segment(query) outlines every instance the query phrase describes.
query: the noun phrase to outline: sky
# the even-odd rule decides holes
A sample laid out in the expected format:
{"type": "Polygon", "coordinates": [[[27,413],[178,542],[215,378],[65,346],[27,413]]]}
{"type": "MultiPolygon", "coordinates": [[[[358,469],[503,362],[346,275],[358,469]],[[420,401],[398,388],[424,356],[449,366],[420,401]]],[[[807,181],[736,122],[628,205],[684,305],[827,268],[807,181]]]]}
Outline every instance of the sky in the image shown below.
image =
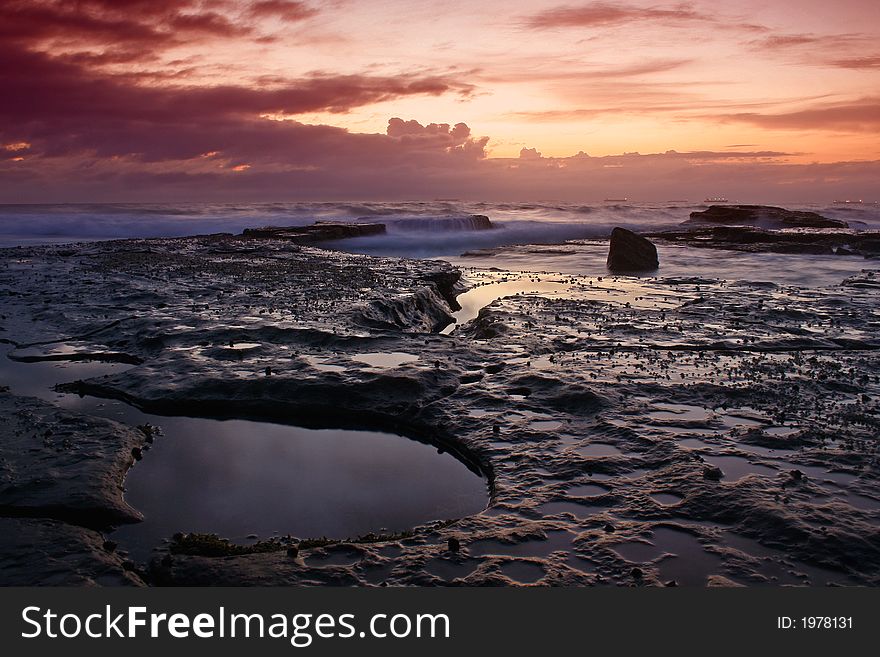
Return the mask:
{"type": "Polygon", "coordinates": [[[873,0],[583,1],[221,0],[0,0],[0,202],[129,202],[383,199],[552,200],[586,202],[621,196],[639,200],[699,200],[709,195],[749,201],[810,202],[880,197],[880,2],[873,0]]]}

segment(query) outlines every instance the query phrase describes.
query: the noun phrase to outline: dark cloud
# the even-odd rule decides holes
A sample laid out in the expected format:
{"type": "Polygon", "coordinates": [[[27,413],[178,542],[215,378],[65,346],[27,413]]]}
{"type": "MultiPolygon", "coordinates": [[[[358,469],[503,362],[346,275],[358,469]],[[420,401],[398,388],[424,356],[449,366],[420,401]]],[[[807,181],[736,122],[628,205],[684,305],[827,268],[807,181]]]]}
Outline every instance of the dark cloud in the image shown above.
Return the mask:
{"type": "Polygon", "coordinates": [[[880,131],[880,97],[866,97],[850,102],[824,104],[801,110],[775,114],[747,113],[726,114],[718,117],[721,121],[746,123],[769,129],[847,132],[859,133],[863,132],[874,133],[880,131]]]}
{"type": "Polygon", "coordinates": [[[66,51],[77,50],[82,56],[92,55],[92,65],[138,61],[137,53],[142,53],[144,62],[155,60],[157,53],[177,46],[188,45],[214,39],[247,38],[259,43],[265,43],[278,37],[259,33],[259,21],[266,18],[274,18],[286,22],[301,21],[318,14],[318,10],[303,2],[280,0],[262,0],[250,4],[230,2],[226,0],[3,0],[0,4],[0,39],[33,48],[47,49],[54,42],[62,43],[66,51]]]}
{"type": "Polygon", "coordinates": [[[860,56],[830,60],[830,63],[836,67],[852,69],[880,69],[880,55],[874,55],[870,56],[860,56]]]}
{"type": "Polygon", "coordinates": [[[222,0],[37,0],[0,2],[0,158],[3,181],[20,180],[27,171],[33,184],[101,185],[102,180],[121,186],[124,181],[154,179],[159,185],[231,177],[259,180],[341,168],[451,167],[485,157],[486,138],[472,138],[468,126],[391,121],[387,134],[353,134],[341,128],[305,124],[291,119],[306,112],[345,112],[366,105],[412,96],[469,95],[474,87],[454,76],[406,72],[391,76],[316,73],[293,79],[275,77],[248,84],[193,84],[187,69],[143,70],[143,64],[157,65],[164,49],[182,42],[203,44],[202,39],[237,39],[257,35],[252,25],[233,18],[301,20],[317,13],[306,3],[271,1],[232,4],[222,0]]]}
{"type": "Polygon", "coordinates": [[[216,12],[203,12],[191,14],[178,13],[168,19],[167,26],[176,34],[185,34],[196,35],[203,34],[211,36],[228,37],[243,36],[253,32],[253,27],[242,24],[216,12]]]}
{"type": "Polygon", "coordinates": [[[261,0],[251,5],[250,11],[254,16],[263,17],[274,17],[289,22],[296,22],[304,20],[318,14],[318,10],[310,6],[304,2],[289,0],[261,0]]]}
{"type": "Polygon", "coordinates": [[[541,11],[528,18],[527,23],[530,27],[541,29],[561,27],[595,27],[620,24],[639,21],[690,22],[705,20],[704,16],[696,11],[689,5],[682,5],[671,8],[645,8],[616,3],[595,2],[576,6],[561,6],[541,11]]]}
{"type": "Polygon", "coordinates": [[[858,33],[848,34],[778,34],[750,42],[752,49],[761,52],[786,55],[795,62],[803,65],[829,67],[863,70],[880,68],[880,56],[876,49],[876,36],[858,33]]]}
{"type": "MultiPolygon", "coordinates": [[[[0,0],[0,199],[6,201],[297,198],[382,198],[454,196],[478,198],[603,198],[606,189],[637,189],[644,197],[692,196],[686,189],[703,186],[701,194],[715,193],[721,180],[727,195],[756,184],[790,193],[835,189],[830,181],[845,178],[855,186],[877,177],[878,163],[810,167],[786,164],[787,153],[771,151],[692,152],[594,157],[548,158],[527,147],[518,158],[487,158],[488,137],[474,137],[466,124],[422,123],[393,117],[384,133],[365,134],[325,125],[307,125],[292,118],[311,112],[344,112],[367,105],[413,96],[471,95],[470,72],[438,75],[422,72],[396,75],[314,74],[291,79],[276,75],[241,84],[196,84],[198,70],[199,60],[166,61],[180,56],[169,49],[186,44],[196,52],[223,45],[224,40],[261,42],[267,26],[306,20],[315,14],[312,3],[268,0],[235,3],[217,0],[0,0]]],[[[813,129],[877,130],[880,102],[874,98],[777,115],[768,107],[713,108],[693,104],[698,100],[686,83],[647,84],[637,77],[685,66],[686,60],[666,60],[576,71],[559,66],[555,80],[585,109],[567,115],[583,118],[590,112],[624,111],[626,104],[644,111],[698,110],[718,120],[813,129]]],[[[688,5],[641,7],[603,2],[552,9],[530,17],[531,28],[625,25],[639,22],[724,29],[729,25],[688,5]]],[[[843,51],[835,57],[841,67],[874,68],[873,57],[843,51]]],[[[556,109],[534,119],[559,121],[567,111],[556,109]]],[[[730,27],[751,29],[747,24],[728,21],[730,27]]],[[[841,189],[833,195],[847,196],[855,193],[841,189]]]]}
{"type": "MultiPolygon", "coordinates": [[[[264,160],[225,160],[219,154],[175,165],[168,162],[149,164],[124,158],[116,161],[68,158],[39,162],[0,160],[0,198],[8,202],[84,201],[223,200],[236,201],[278,199],[384,199],[454,197],[466,199],[532,200],[538,198],[579,201],[604,198],[612,190],[637,190],[638,198],[660,200],[670,198],[702,199],[721,190],[730,198],[760,198],[767,201],[802,203],[840,197],[860,197],[875,188],[880,171],[880,161],[795,165],[772,153],[734,154],[739,160],[724,159],[727,153],[689,153],[631,154],[597,157],[582,154],[566,158],[460,158],[444,149],[433,151],[417,148],[398,137],[349,133],[334,127],[295,125],[285,126],[254,124],[248,135],[255,156],[270,154],[264,160]],[[249,163],[251,168],[230,169],[236,163],[249,163]]],[[[249,155],[240,143],[242,157],[249,155]]]]}
{"type": "Polygon", "coordinates": [[[431,138],[438,136],[448,138],[457,143],[461,143],[470,136],[470,128],[465,123],[459,123],[452,127],[448,124],[442,124],[432,123],[424,126],[417,121],[413,120],[405,121],[399,118],[395,117],[390,119],[386,131],[389,137],[402,138],[414,137],[419,138],[426,137],[431,138]]]}
{"type": "Polygon", "coordinates": [[[413,151],[427,151],[431,153],[442,153],[468,159],[480,159],[486,157],[486,147],[489,141],[488,137],[473,138],[469,127],[464,123],[458,123],[453,126],[445,123],[432,123],[424,126],[415,120],[405,121],[399,118],[395,117],[390,119],[386,131],[386,135],[408,150],[413,151]]]}
{"type": "Polygon", "coordinates": [[[530,69],[524,65],[515,71],[506,72],[478,73],[481,80],[493,82],[571,82],[608,79],[617,80],[676,70],[692,63],[693,59],[665,59],[641,62],[622,66],[595,66],[587,68],[581,64],[568,64],[536,69],[533,62],[530,69]]]}
{"type": "Polygon", "coordinates": [[[136,46],[164,47],[189,41],[194,38],[209,36],[226,37],[250,33],[251,27],[235,23],[228,17],[215,11],[200,11],[202,3],[191,0],[121,0],[117,1],[107,0],[10,0],[0,3],[0,39],[35,46],[52,39],[60,39],[69,44],[91,45],[109,48],[122,46],[130,51],[136,46]]]}
{"type": "Polygon", "coordinates": [[[104,155],[124,155],[151,153],[149,157],[159,158],[164,135],[174,135],[174,157],[182,156],[187,144],[203,141],[189,137],[208,130],[222,140],[226,133],[237,134],[240,128],[256,121],[272,123],[259,117],[265,114],[293,115],[319,111],[342,112],[364,105],[414,95],[467,94],[471,87],[456,80],[435,76],[402,75],[391,77],[352,75],[316,75],[265,88],[226,85],[218,86],[175,86],[142,84],[137,75],[105,74],[75,63],[75,59],[52,57],[44,53],[0,46],[0,83],[5,99],[0,105],[0,136],[7,141],[29,141],[44,153],[56,153],[93,150],[104,155]]]}
{"type": "Polygon", "coordinates": [[[752,46],[759,51],[772,50],[783,50],[805,46],[812,46],[823,42],[823,37],[815,35],[803,34],[783,34],[781,35],[774,35],[752,42],[752,46]]]}
{"type": "Polygon", "coordinates": [[[593,2],[584,4],[560,6],[540,11],[526,18],[525,26],[534,29],[573,28],[591,28],[615,26],[637,23],[658,23],[668,25],[714,24],[726,28],[739,29],[751,31],[764,31],[764,27],[750,23],[722,20],[714,14],[709,14],[696,10],[692,4],[684,3],[671,6],[653,6],[647,7],[621,3],[593,2]]]}

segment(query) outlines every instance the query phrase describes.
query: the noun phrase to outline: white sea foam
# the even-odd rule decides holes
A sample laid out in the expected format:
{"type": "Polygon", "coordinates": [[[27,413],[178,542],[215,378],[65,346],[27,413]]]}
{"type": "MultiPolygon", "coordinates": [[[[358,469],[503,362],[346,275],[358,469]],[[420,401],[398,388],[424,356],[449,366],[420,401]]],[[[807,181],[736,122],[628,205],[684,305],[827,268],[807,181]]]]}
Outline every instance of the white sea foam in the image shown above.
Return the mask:
{"type": "MultiPolygon", "coordinates": [[[[377,255],[425,257],[458,255],[462,252],[508,245],[561,243],[568,240],[606,237],[615,225],[643,232],[677,227],[693,210],[704,209],[705,204],[673,203],[601,203],[592,205],[548,202],[522,203],[487,203],[436,201],[420,202],[197,204],[102,204],[42,205],[0,205],[0,247],[43,242],[65,242],[133,237],[170,237],[223,232],[238,233],[248,227],[271,225],[284,226],[306,225],[318,220],[382,222],[387,226],[387,234],[335,243],[336,248],[377,255]],[[471,215],[487,215],[495,228],[491,230],[477,230],[471,215]]],[[[843,219],[858,228],[880,229],[880,205],[794,205],[788,207],[817,211],[826,216],[843,219]]]]}

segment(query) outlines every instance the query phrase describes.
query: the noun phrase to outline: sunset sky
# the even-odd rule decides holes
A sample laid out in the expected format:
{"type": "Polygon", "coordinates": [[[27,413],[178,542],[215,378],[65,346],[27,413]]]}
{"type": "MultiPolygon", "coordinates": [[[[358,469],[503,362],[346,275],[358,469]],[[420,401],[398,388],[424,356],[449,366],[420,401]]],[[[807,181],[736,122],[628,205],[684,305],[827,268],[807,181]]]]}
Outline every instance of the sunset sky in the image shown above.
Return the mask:
{"type": "Polygon", "coordinates": [[[456,198],[494,200],[600,200],[608,195],[654,200],[722,195],[743,200],[826,201],[841,197],[880,197],[880,3],[876,0],[746,0],[675,2],[436,1],[278,0],[0,0],[0,202],[456,198]]]}

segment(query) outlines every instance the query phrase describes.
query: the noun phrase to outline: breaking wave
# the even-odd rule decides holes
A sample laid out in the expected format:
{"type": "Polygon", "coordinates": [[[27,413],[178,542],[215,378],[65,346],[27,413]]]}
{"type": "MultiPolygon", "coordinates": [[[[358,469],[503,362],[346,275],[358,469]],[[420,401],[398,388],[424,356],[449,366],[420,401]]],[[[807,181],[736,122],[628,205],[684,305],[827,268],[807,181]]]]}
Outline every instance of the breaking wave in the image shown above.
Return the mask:
{"type": "Polygon", "coordinates": [[[431,233],[462,232],[482,230],[491,230],[494,226],[487,215],[463,215],[433,216],[428,216],[387,218],[382,220],[388,232],[393,233],[431,233]]]}
{"type": "MultiPolygon", "coordinates": [[[[319,221],[355,221],[385,223],[387,234],[334,242],[333,247],[367,254],[405,256],[449,256],[471,251],[508,245],[561,243],[570,240],[606,237],[615,225],[642,232],[676,227],[694,211],[707,206],[685,202],[569,204],[556,202],[498,203],[442,200],[427,202],[359,202],[215,204],[80,204],[58,205],[0,205],[0,247],[45,242],[67,242],[136,237],[171,237],[215,233],[240,233],[244,228],[270,225],[299,226],[319,221]]],[[[880,229],[880,206],[788,205],[793,208],[813,210],[823,215],[880,229]]]]}

